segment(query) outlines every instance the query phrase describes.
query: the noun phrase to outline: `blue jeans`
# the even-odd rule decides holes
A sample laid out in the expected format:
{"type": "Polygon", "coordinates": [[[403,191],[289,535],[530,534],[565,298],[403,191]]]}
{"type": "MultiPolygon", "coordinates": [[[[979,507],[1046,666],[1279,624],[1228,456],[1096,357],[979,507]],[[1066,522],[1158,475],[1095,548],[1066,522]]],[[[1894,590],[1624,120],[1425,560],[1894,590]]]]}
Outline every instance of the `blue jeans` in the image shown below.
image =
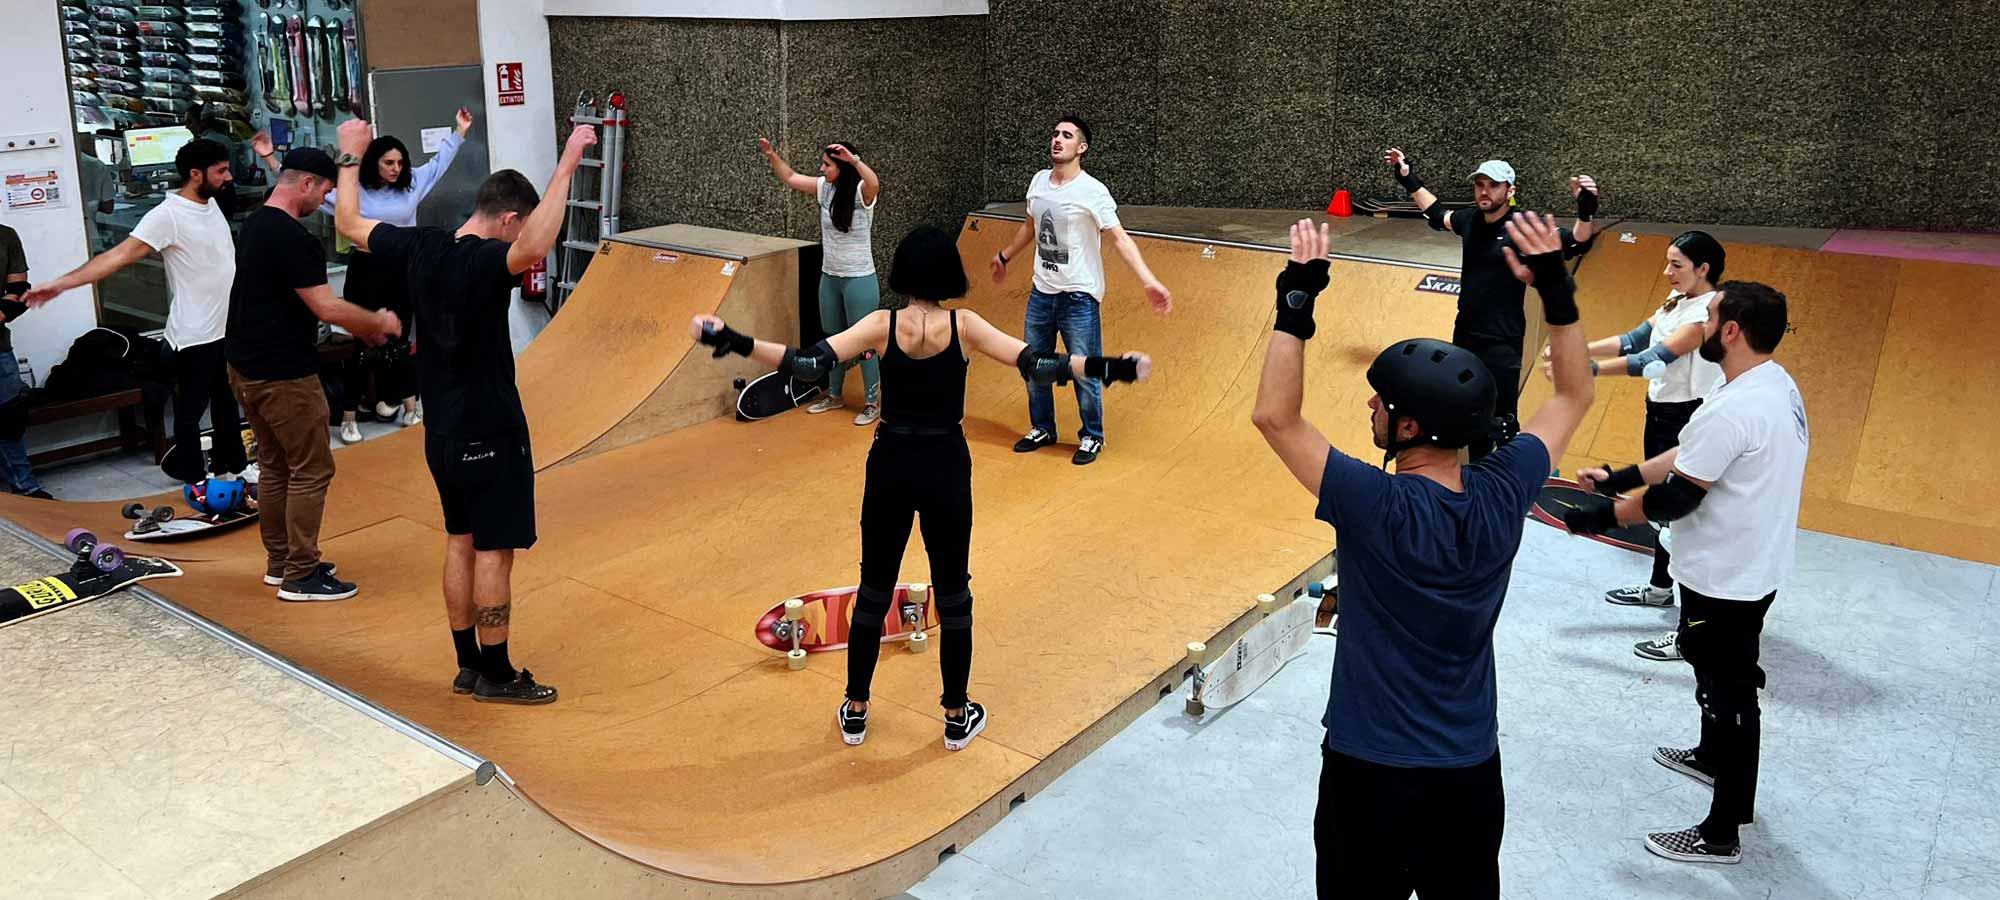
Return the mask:
{"type": "MultiPolygon", "coordinates": [[[[1034,352],[1054,352],[1058,333],[1062,336],[1065,353],[1090,356],[1102,354],[1101,322],[1097,300],[1088,293],[1070,292],[1047,294],[1031,289],[1025,320],[1024,340],[1034,352]]],[[[1103,438],[1102,384],[1094,380],[1077,379],[1073,383],[1082,422],[1078,437],[1103,438]]],[[[1050,386],[1028,383],[1030,425],[1057,434],[1053,392],[1050,386]]]]}
{"type": "Polygon", "coordinates": [[[6,487],[17,493],[26,493],[43,490],[42,486],[34,476],[24,438],[27,415],[26,388],[19,375],[18,364],[11,351],[0,351],[0,475],[4,475],[6,487]]]}

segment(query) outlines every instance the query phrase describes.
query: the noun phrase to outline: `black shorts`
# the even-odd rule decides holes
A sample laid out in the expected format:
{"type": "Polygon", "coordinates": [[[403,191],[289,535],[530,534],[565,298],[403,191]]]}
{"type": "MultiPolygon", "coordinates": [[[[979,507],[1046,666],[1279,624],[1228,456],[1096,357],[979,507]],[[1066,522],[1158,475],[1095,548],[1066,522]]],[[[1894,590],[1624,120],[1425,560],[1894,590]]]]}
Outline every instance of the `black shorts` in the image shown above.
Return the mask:
{"type": "Polygon", "coordinates": [[[529,549],[536,541],[534,493],[534,468],[528,439],[525,434],[475,439],[457,439],[431,434],[426,436],[426,456],[442,505],[448,535],[472,534],[476,551],[529,549]]]}

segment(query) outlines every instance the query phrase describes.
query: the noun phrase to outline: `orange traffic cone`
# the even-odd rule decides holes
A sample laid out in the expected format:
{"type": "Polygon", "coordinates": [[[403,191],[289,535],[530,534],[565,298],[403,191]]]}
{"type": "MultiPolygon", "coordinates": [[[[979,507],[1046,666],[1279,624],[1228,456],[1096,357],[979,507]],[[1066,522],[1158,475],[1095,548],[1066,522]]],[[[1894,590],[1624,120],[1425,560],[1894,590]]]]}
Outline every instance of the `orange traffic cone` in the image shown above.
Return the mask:
{"type": "Polygon", "coordinates": [[[1336,191],[1326,210],[1328,214],[1338,217],[1347,217],[1352,215],[1352,206],[1350,192],[1344,189],[1336,191]]]}

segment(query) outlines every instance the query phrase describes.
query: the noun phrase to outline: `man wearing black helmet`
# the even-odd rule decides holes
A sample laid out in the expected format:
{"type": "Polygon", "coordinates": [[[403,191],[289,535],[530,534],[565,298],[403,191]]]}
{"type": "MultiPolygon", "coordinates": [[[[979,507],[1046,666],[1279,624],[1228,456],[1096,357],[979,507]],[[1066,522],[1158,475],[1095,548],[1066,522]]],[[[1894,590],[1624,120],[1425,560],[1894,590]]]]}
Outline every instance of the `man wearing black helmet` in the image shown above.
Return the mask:
{"type": "Polygon", "coordinates": [[[1317,516],[1334,526],[1341,553],[1341,622],[1329,701],[1315,836],[1320,896],[1499,897],[1498,855],[1504,819],[1492,636],[1526,517],[1553,459],[1559,458],[1594,399],[1594,387],[1571,284],[1562,264],[1562,240],[1550,217],[1521,214],[1507,220],[1504,258],[1515,277],[1539,291],[1550,333],[1553,395],[1529,420],[1520,434],[1471,466],[1461,463],[1460,448],[1493,432],[1495,395],[1507,391],[1473,352],[1429,338],[1400,341],[1381,352],[1368,372],[1373,443],[1397,464],[1393,475],[1337,449],[1301,415],[1305,341],[1315,336],[1314,297],[1329,283],[1326,228],[1302,219],[1291,231],[1292,258],[1277,281],[1277,312],[1252,420],[1290,471],[1318,500],[1317,516]]]}
{"type": "MultiPolygon", "coordinates": [[[[1526,331],[1525,286],[1513,277],[1503,254],[1508,244],[1505,223],[1517,213],[1515,205],[1517,175],[1510,163],[1495,158],[1482,163],[1470,177],[1475,207],[1448,212],[1417,175],[1409,158],[1400,149],[1390,148],[1384,155],[1399,184],[1407,190],[1433,229],[1447,231],[1461,238],[1463,248],[1458,309],[1451,342],[1479,356],[1499,383],[1494,412],[1505,424],[1497,439],[1503,441],[1517,429],[1517,408],[1526,331]]],[[[1558,229],[1564,259],[1586,253],[1594,235],[1592,219],[1598,208],[1597,184],[1591,176],[1581,175],[1569,179],[1569,187],[1576,200],[1578,222],[1574,230],[1558,229]]],[[[1496,440],[1481,437],[1467,446],[1474,461],[1492,450],[1496,440]]]]}

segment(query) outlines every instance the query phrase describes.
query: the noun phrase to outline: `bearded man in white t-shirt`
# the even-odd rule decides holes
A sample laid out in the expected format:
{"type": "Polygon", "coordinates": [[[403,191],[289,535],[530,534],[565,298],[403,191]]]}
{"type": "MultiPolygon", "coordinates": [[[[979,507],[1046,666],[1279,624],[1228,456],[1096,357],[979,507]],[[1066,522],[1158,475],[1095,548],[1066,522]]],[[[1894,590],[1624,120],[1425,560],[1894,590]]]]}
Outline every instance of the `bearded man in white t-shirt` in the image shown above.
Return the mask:
{"type": "Polygon", "coordinates": [[[233,180],[228,150],[216,142],[197,139],[181,147],[174,162],[183,184],[143,216],[126,240],[78,268],[31,290],[23,299],[30,307],[39,306],[70,290],[96,283],[156,251],[162,256],[172,297],[164,337],[172,352],[175,380],[174,445],[160,465],[167,475],[193,485],[209,475],[200,450],[200,422],[205,411],[209,414],[215,436],[210,462],[217,477],[232,478],[246,468],[238,406],[228,382],[223,340],[236,264],[234,239],[217,199],[230,190],[233,180]]]}
{"type": "MultiPolygon", "coordinates": [[[[1138,277],[1155,310],[1164,315],[1172,310],[1172,295],[1149,270],[1137,246],[1118,221],[1116,202],[1102,183],[1082,170],[1081,159],[1090,146],[1090,127],[1082,118],[1072,115],[1059,119],[1050,142],[1051,167],[1034,175],[1027,193],[1027,217],[1011,242],[990,261],[995,284],[1004,280],[1008,266],[1032,240],[1036,243],[1033,278],[1023,337],[1032,352],[1053,352],[1059,333],[1069,354],[1090,356],[1102,353],[1102,325],[1098,305],[1105,292],[1102,240],[1108,236],[1121,258],[1138,277]]],[[[1102,383],[1082,378],[1074,382],[1080,416],[1079,445],[1071,460],[1075,465],[1093,463],[1104,446],[1102,383]]],[[[1029,452],[1057,443],[1053,387],[1030,382],[1028,389],[1031,429],[1014,446],[1015,452],[1029,452]]]]}
{"type": "Polygon", "coordinates": [[[1683,658],[1693,666],[1702,718],[1699,745],[1692,749],[1657,748],[1654,761],[1715,788],[1710,814],[1696,827],[1647,835],[1646,849],[1662,857],[1689,862],[1736,863],[1742,859],[1738,828],[1753,821],[1759,747],[1759,692],[1766,680],[1758,662],[1760,633],[1777,590],[1793,567],[1803,478],[1809,450],[1808,423],[1800,390],[1787,371],[1770,357],[1787,329],[1786,295],[1759,283],[1732,281],[1717,286],[1698,354],[1720,366],[1723,378],[1680,432],[1679,445],[1632,468],[1580,470],[1579,482],[1613,493],[1653,484],[1642,497],[1571,511],[1565,522],[1574,533],[1599,533],[1614,524],[1673,521],[1672,577],[1680,586],[1682,613],[1677,640],[1683,658]]]}

